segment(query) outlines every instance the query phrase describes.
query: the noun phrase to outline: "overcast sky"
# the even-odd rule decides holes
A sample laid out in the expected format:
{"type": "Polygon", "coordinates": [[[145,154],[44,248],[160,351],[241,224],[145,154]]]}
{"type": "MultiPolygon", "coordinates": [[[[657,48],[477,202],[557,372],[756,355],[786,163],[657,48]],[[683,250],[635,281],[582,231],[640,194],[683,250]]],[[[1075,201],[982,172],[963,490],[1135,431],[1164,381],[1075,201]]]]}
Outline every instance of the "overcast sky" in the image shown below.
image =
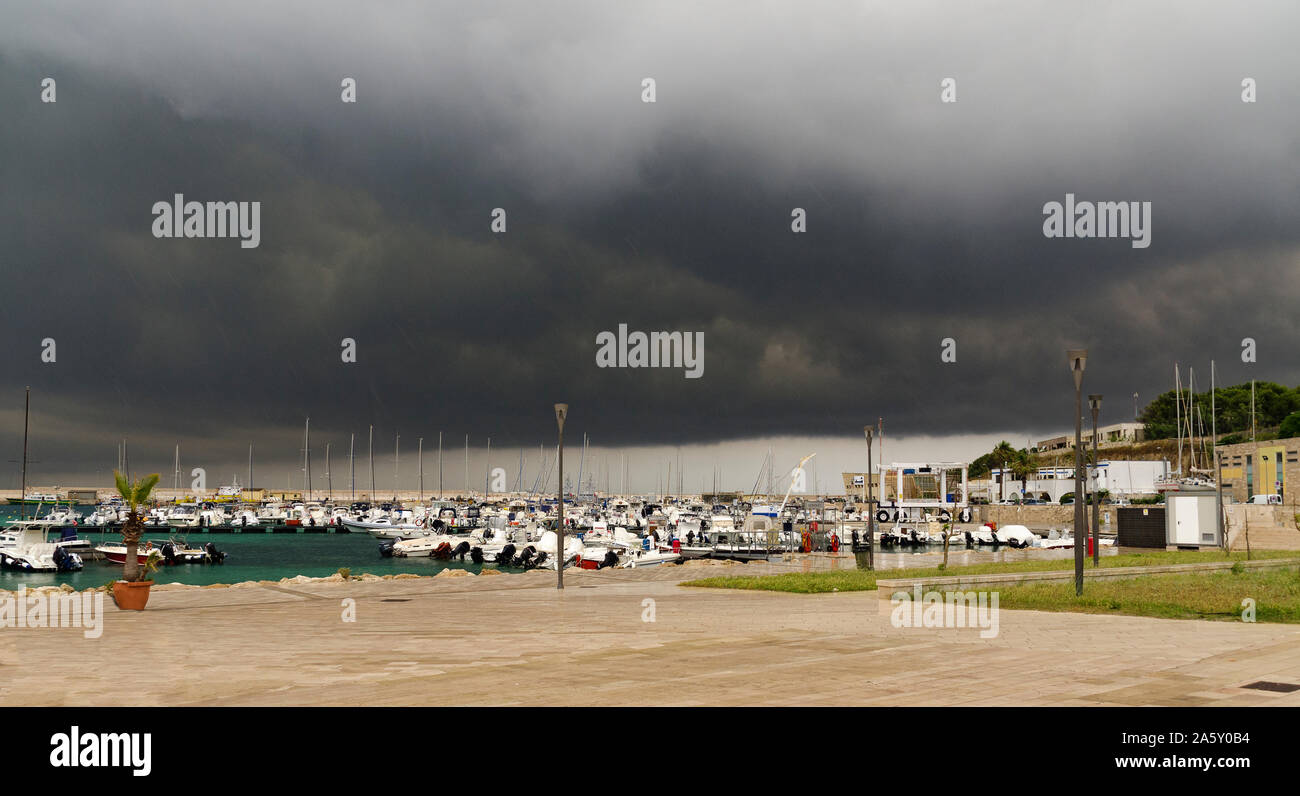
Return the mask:
{"type": "MultiPolygon", "coordinates": [[[[258,482],[298,484],[302,423],[310,415],[318,477],[328,442],[340,474],[350,438],[376,426],[378,483],[392,483],[394,436],[401,434],[401,484],[414,487],[416,438],[429,450],[445,431],[448,487],[462,486],[464,434],[471,434],[473,484],[482,483],[486,438],[513,483],[521,447],[535,472],[538,443],[554,444],[553,402],[570,402],[569,441],[589,432],[614,487],[622,451],[635,489],[650,490],[680,446],[693,490],[720,468],[727,488],[751,488],[769,444],[783,469],[816,450],[822,487],[865,465],[861,426],[885,417],[887,458],[971,459],[1004,437],[1016,444],[1065,432],[1073,420],[1066,347],[1091,349],[1084,391],[1106,394],[1103,422],[1131,419],[1133,401],[1172,388],[1174,362],[1194,366],[1203,385],[1214,358],[1222,381],[1300,382],[1297,323],[1300,186],[1300,8],[1293,3],[679,3],[11,2],[0,6],[0,257],[5,295],[0,353],[0,439],[9,460],[21,459],[23,386],[33,387],[32,478],[37,484],[106,482],[121,438],[130,439],[133,469],[172,470],[172,448],[224,484],[256,444],[258,482]],[[1070,193],[1082,200],[1152,202],[1151,246],[1137,250],[1126,240],[1044,238],[1042,205],[1070,193]],[[261,243],[153,238],[151,206],[178,193],[197,201],[261,201],[261,243]],[[619,327],[704,332],[704,373],[596,367],[596,334],[619,327]],[[1258,364],[1241,362],[1241,339],[1258,340],[1258,364]],[[356,78],[357,103],[340,102],[342,78],[356,78]],[[957,103],[940,102],[940,80],[956,79],[957,103]],[[507,209],[507,233],[489,230],[494,207],[507,209]],[[793,207],[807,210],[807,233],[790,231],[793,207]],[[341,362],[341,339],[357,340],[357,363],[341,362]],[[57,80],[57,103],[40,102],[43,78],[57,80]],[[942,338],[956,340],[957,362],[940,362],[942,338]],[[1257,81],[1258,102],[1241,102],[1245,77],[1257,81]],[[56,340],[57,361],[41,362],[42,339],[56,340]],[[645,77],[656,79],[656,103],[641,102],[645,77]]],[[[14,462],[0,486],[17,486],[14,462]]]]}

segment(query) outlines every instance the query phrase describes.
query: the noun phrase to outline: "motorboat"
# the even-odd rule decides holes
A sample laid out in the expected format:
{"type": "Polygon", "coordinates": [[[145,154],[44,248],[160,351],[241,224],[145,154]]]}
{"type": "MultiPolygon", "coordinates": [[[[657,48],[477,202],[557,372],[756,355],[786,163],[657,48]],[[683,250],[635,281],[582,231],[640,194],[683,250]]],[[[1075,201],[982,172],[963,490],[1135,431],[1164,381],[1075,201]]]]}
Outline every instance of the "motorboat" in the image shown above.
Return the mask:
{"type": "Polygon", "coordinates": [[[627,552],[619,564],[618,568],[632,568],[652,566],[668,563],[679,563],[682,557],[680,553],[673,552],[656,549],[635,549],[627,552]]]}
{"type": "Polygon", "coordinates": [[[400,524],[392,522],[386,516],[371,520],[351,519],[341,519],[342,526],[352,533],[367,533],[376,539],[392,541],[411,539],[427,535],[427,530],[421,525],[410,523],[400,524]]]}
{"type": "Polygon", "coordinates": [[[177,505],[167,512],[164,525],[165,524],[171,527],[198,527],[200,523],[200,518],[197,506],[187,505],[177,505]]]}
{"type": "Polygon", "coordinates": [[[0,540],[0,566],[9,569],[30,572],[68,572],[81,570],[84,563],[78,554],[55,542],[48,541],[49,524],[41,521],[20,522],[7,526],[0,540]]]}
{"type": "Polygon", "coordinates": [[[247,527],[257,527],[261,524],[261,520],[256,511],[248,508],[243,508],[236,511],[231,517],[230,522],[232,527],[246,528],[247,527]]]}
{"type": "MultiPolygon", "coordinates": [[[[227,555],[217,549],[214,543],[209,542],[198,548],[191,547],[182,539],[172,539],[164,540],[147,540],[137,546],[137,560],[142,566],[153,552],[158,552],[162,565],[224,563],[227,555]]],[[[124,543],[100,545],[94,549],[113,564],[124,564],[127,557],[127,551],[124,543]]]]}
{"type": "MultiPolygon", "coordinates": [[[[554,569],[556,560],[556,551],[558,543],[558,536],[554,531],[546,530],[533,546],[539,554],[545,554],[547,560],[540,565],[554,569]]],[[[584,548],[583,540],[575,535],[565,534],[563,564],[566,568],[581,559],[584,548]]]]}
{"type": "Polygon", "coordinates": [[[1001,528],[994,528],[990,525],[985,525],[966,533],[968,543],[980,545],[1005,545],[1017,548],[1024,548],[1038,545],[1039,538],[1024,525],[1008,525],[1001,528]]]}
{"type": "Polygon", "coordinates": [[[468,534],[458,534],[454,535],[440,534],[400,540],[392,544],[391,554],[395,557],[431,557],[445,560],[456,558],[462,559],[471,552],[476,538],[468,534]]]}

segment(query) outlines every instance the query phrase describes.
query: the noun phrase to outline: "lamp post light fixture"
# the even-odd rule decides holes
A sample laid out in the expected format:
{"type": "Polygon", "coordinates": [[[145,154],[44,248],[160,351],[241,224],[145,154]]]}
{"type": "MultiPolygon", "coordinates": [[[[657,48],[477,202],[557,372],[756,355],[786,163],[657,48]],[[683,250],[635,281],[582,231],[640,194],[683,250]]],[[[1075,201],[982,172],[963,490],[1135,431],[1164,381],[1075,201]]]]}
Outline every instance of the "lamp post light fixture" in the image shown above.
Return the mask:
{"type": "Polygon", "coordinates": [[[1098,421],[1102,400],[1102,394],[1089,394],[1088,399],[1092,417],[1092,442],[1094,486],[1092,510],[1093,567],[1099,566],[1100,531],[1099,518],[1100,511],[1099,478],[1100,474],[1098,452],[1098,421]]]}
{"type": "Polygon", "coordinates": [[[868,449],[868,466],[866,474],[867,494],[868,529],[867,534],[867,561],[869,570],[874,570],[874,536],[875,528],[874,489],[872,481],[872,456],[873,426],[864,426],[864,433],[868,449]]]}
{"type": "Polygon", "coordinates": [[[557,567],[557,589],[563,589],[564,549],[564,523],[565,519],[563,479],[563,440],[564,426],[568,411],[568,403],[556,403],[554,407],[558,430],[557,477],[557,491],[559,500],[557,508],[558,516],[556,533],[557,539],[556,561],[557,567]]]}
{"type": "Polygon", "coordinates": [[[1081,388],[1087,357],[1087,349],[1071,349],[1066,352],[1075,387],[1075,442],[1074,539],[1076,596],[1082,595],[1085,548],[1087,534],[1085,509],[1083,501],[1084,483],[1083,475],[1082,424],[1082,397],[1081,388]]]}

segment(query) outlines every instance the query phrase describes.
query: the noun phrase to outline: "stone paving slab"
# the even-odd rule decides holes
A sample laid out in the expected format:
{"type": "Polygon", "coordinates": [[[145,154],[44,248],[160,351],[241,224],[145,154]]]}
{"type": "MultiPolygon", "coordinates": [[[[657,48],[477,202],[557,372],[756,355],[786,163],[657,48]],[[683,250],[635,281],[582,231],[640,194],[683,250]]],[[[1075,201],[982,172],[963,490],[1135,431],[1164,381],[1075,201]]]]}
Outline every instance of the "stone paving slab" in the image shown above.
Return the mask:
{"type": "Polygon", "coordinates": [[[998,637],[982,640],[977,629],[894,628],[873,591],[817,595],[683,588],[676,581],[700,576],[703,568],[665,567],[615,572],[566,573],[566,590],[554,590],[554,572],[511,576],[301,584],[158,592],[145,613],[119,612],[108,600],[103,637],[87,640],[79,629],[0,629],[0,705],[1224,705],[1300,705],[1300,693],[1278,694],[1241,689],[1258,678],[1300,683],[1300,626],[1002,610],[998,637]],[[344,622],[345,599],[355,601],[356,622],[344,622]]]}

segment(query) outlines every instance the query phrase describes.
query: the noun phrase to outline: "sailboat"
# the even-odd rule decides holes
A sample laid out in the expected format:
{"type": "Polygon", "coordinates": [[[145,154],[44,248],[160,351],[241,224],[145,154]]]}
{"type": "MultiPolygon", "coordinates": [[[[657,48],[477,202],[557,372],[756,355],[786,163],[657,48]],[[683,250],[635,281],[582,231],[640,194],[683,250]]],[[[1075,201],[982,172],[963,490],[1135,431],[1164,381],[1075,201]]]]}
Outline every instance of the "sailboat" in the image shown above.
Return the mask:
{"type": "MultiPolygon", "coordinates": [[[[77,571],[83,568],[82,558],[65,546],[48,540],[48,531],[56,524],[50,520],[28,519],[24,518],[10,523],[0,535],[0,567],[22,571],[35,572],[77,571]]],[[[22,471],[23,486],[22,493],[26,497],[26,477],[30,400],[30,387],[26,393],[22,471]]]]}

